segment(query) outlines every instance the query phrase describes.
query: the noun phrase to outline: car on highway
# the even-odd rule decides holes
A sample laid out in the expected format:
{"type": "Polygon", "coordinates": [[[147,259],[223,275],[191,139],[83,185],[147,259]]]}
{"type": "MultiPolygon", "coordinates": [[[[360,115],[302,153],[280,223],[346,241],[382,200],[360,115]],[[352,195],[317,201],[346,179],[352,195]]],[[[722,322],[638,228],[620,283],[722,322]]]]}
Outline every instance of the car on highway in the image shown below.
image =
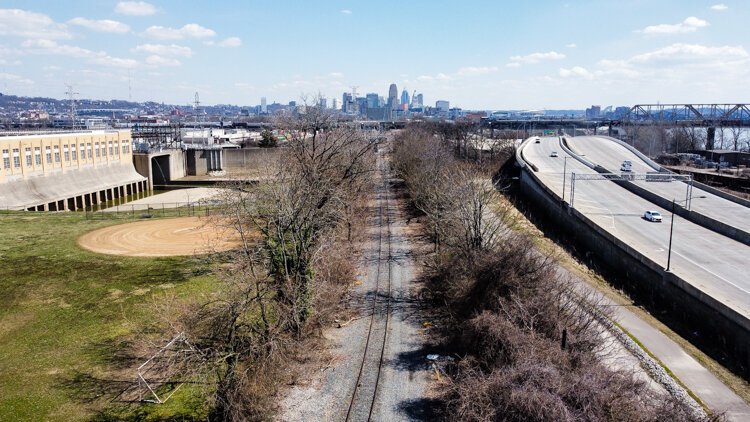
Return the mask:
{"type": "Polygon", "coordinates": [[[647,210],[644,214],[644,219],[654,222],[662,222],[662,216],[659,212],[647,210]]]}
{"type": "Polygon", "coordinates": [[[552,153],[551,151],[550,157],[558,157],[558,153],[557,151],[553,151],[552,153]]]}
{"type": "Polygon", "coordinates": [[[629,160],[624,160],[621,166],[621,171],[624,172],[631,172],[632,170],[632,162],[629,160]]]}
{"type": "Polygon", "coordinates": [[[535,140],[535,143],[539,144],[540,142],[540,138],[537,137],[535,140]]]}

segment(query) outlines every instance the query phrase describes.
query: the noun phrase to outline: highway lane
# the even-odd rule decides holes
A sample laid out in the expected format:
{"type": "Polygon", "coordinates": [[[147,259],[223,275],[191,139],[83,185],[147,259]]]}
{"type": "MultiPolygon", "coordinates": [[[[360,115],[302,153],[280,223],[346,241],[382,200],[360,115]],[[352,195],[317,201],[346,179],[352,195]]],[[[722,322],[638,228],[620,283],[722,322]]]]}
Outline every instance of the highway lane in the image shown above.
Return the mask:
{"type": "MultiPolygon", "coordinates": [[[[586,159],[605,168],[614,173],[620,173],[620,168],[623,160],[630,160],[633,164],[633,172],[637,174],[643,174],[656,171],[634,153],[623,146],[607,138],[592,136],[583,136],[579,137],[566,137],[573,151],[585,155],[586,159]]],[[[732,202],[698,188],[694,187],[692,193],[691,209],[697,212],[750,233],[750,208],[732,202]]],[[[681,201],[686,200],[687,185],[683,182],[658,182],[632,181],[637,185],[650,191],[670,201],[674,199],[681,201]]]]}
{"type": "MultiPolygon", "coordinates": [[[[744,315],[750,316],[750,278],[746,275],[750,267],[750,247],[694,224],[680,217],[676,217],[674,228],[671,270],[685,280],[744,315]]],[[[579,181],[575,185],[574,207],[605,229],[657,263],[666,266],[669,237],[670,213],[609,181],[579,181]],[[652,223],[641,218],[646,209],[660,211],[664,217],[664,223],[652,223]]],[[[538,167],[537,177],[558,194],[562,194],[563,168],[567,160],[565,200],[570,202],[571,173],[584,174],[594,174],[595,172],[564,152],[559,144],[558,138],[542,138],[539,144],[531,142],[524,149],[524,158],[538,167]],[[552,151],[559,152],[556,158],[550,156],[552,151]]]]}

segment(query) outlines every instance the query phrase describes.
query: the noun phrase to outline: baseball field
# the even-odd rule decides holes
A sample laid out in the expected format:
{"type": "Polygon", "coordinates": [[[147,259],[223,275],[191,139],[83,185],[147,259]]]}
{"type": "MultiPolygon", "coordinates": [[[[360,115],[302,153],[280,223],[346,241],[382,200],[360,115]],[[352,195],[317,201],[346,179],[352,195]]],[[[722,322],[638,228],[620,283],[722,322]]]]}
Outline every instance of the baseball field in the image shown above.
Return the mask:
{"type": "MultiPolygon", "coordinates": [[[[215,279],[205,261],[196,255],[230,248],[236,243],[223,229],[197,217],[173,219],[155,219],[124,223],[118,220],[89,220],[79,213],[19,213],[0,215],[0,420],[58,420],[119,419],[127,414],[109,412],[116,404],[108,400],[117,387],[133,381],[135,374],[128,370],[135,362],[122,361],[122,356],[138,327],[146,326],[155,319],[155,304],[167,297],[188,301],[208,297],[216,288],[215,279]]],[[[189,389],[182,389],[167,404],[138,406],[136,420],[193,419],[202,415],[202,403],[190,400],[189,389]]]]}

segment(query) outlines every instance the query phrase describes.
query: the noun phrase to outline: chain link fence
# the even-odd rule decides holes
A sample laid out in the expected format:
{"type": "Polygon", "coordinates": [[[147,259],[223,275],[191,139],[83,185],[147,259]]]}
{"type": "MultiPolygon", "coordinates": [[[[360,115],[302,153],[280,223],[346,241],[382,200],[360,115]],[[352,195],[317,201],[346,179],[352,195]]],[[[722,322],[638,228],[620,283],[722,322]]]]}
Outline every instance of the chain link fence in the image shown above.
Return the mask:
{"type": "Polygon", "coordinates": [[[73,217],[82,215],[88,220],[134,219],[197,216],[210,216],[215,214],[221,205],[219,201],[192,201],[190,202],[179,202],[143,204],[121,204],[99,209],[91,207],[75,211],[30,211],[0,207],[0,218],[4,215],[65,215],[73,217]]]}

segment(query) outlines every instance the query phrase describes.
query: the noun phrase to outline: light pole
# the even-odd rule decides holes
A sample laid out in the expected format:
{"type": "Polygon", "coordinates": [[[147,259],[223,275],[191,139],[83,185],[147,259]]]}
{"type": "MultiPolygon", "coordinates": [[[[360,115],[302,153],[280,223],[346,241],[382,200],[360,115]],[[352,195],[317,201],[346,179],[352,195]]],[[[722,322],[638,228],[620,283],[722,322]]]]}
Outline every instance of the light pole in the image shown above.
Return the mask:
{"type": "MultiPolygon", "coordinates": [[[[674,222],[675,218],[674,212],[676,203],[679,202],[686,202],[693,199],[693,196],[688,198],[680,201],[673,199],[671,209],[671,213],[670,232],[669,236],[668,257],[667,265],[665,271],[668,272],[670,271],[672,242],[674,222]]],[[[706,196],[698,196],[697,199],[701,199],[706,198],[706,196]]]]}
{"type": "Polygon", "coordinates": [[[566,155],[564,158],[564,166],[563,177],[562,196],[562,201],[564,205],[565,194],[566,176],[566,170],[567,160],[568,156],[566,155]]]}
{"type": "MultiPolygon", "coordinates": [[[[565,194],[566,178],[567,172],[566,167],[567,169],[567,158],[569,158],[570,157],[566,155],[564,158],[564,165],[563,178],[562,197],[562,201],[564,204],[565,194]]],[[[581,154],[583,155],[578,155],[581,157],[585,157],[585,154],[581,154]]]]}

